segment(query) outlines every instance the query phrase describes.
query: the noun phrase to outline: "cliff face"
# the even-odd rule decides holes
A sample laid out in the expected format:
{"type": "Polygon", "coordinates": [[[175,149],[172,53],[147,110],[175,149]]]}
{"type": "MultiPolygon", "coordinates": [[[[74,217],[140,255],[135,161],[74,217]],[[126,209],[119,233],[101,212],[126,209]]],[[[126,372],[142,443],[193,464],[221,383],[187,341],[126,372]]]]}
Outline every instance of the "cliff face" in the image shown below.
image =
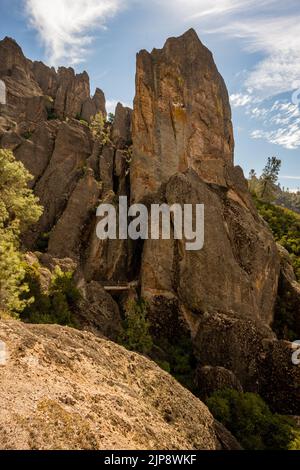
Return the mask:
{"type": "Polygon", "coordinates": [[[239,317],[251,317],[271,324],[278,280],[279,262],[275,244],[268,230],[258,216],[251,200],[241,169],[233,166],[233,153],[234,143],[228,94],[224,83],[214,63],[212,55],[202,44],[194,31],[190,30],[180,38],[168,40],[162,50],[155,50],[150,54],[142,50],[137,59],[137,86],[133,117],[133,159],[131,167],[131,192],[133,200],[163,200],[169,203],[192,204],[205,203],[205,238],[204,249],[196,253],[185,251],[181,242],[147,241],[144,249],[142,267],[142,288],[146,297],[166,297],[175,296],[191,313],[212,310],[230,312],[239,317]],[[163,269],[157,270],[157,265],[161,265],[163,269]]]}
{"type": "MultiPolygon", "coordinates": [[[[47,255],[39,256],[40,262],[69,258],[75,265],[77,282],[85,294],[85,327],[112,336],[112,321],[120,322],[118,306],[103,290],[103,284],[137,281],[150,306],[150,317],[154,336],[176,342],[182,331],[191,336],[198,367],[225,368],[224,377],[239,383],[244,389],[262,393],[279,410],[300,412],[300,388],[299,369],[288,360],[284,367],[290,379],[285,382],[274,355],[288,357],[291,351],[288,343],[278,342],[271,329],[281,267],[277,248],[269,229],[258,215],[253,203],[241,168],[234,166],[234,143],[228,94],[211,54],[202,44],[194,31],[190,30],[181,37],[169,39],[162,50],[139,52],[137,59],[136,94],[133,111],[118,104],[113,125],[108,125],[109,141],[103,142],[95,141],[89,127],[78,119],[90,121],[92,116],[99,112],[106,116],[104,95],[99,89],[91,99],[87,73],[76,75],[72,69],[59,68],[58,72],[42,64],[27,60],[15,42],[9,39],[0,42],[0,78],[7,84],[8,101],[6,106],[1,105],[0,130],[0,146],[12,149],[34,176],[32,186],[44,207],[44,213],[37,225],[23,240],[29,250],[38,250],[41,235],[47,235],[47,255]],[[148,240],[143,243],[120,240],[101,241],[96,236],[96,208],[99,201],[112,202],[120,195],[127,195],[133,202],[195,204],[205,204],[205,246],[200,252],[188,252],[180,240],[148,240]],[[277,400],[268,384],[278,375],[279,394],[291,394],[295,399],[288,404],[277,400]]],[[[121,308],[124,299],[117,298],[121,308]]]]}
{"type": "Polygon", "coordinates": [[[174,173],[192,168],[204,181],[226,185],[225,176],[226,167],[232,167],[234,143],[228,94],[225,84],[216,67],[211,53],[200,41],[194,30],[190,30],[181,37],[169,39],[162,50],[154,49],[150,55],[147,51],[141,51],[137,57],[136,94],[133,119],[134,155],[131,177],[132,196],[134,200],[139,200],[146,195],[155,193],[174,173]]]}

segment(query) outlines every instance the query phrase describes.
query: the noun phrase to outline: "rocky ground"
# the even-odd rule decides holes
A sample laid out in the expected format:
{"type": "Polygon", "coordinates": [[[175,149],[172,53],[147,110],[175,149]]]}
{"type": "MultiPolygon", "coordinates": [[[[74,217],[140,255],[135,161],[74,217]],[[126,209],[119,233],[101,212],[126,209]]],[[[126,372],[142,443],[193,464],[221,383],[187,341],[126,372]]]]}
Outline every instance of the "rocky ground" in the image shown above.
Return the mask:
{"type": "Polygon", "coordinates": [[[153,449],[207,449],[211,450],[220,448],[220,443],[216,435],[214,420],[204,404],[176,382],[172,377],[146,358],[130,352],[107,340],[97,338],[91,334],[57,326],[35,326],[13,321],[0,322],[0,340],[6,343],[7,363],[0,367],[0,449],[153,449]]]}

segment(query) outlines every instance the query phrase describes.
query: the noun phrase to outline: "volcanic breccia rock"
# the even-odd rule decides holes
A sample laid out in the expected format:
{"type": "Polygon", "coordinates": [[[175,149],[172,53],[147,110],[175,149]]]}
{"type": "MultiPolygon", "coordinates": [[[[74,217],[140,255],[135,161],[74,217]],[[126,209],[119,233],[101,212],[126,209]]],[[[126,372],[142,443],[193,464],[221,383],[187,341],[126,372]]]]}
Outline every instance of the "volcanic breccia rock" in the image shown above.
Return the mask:
{"type": "Polygon", "coordinates": [[[37,450],[79,450],[83,449],[102,450],[142,449],[149,450],[203,449],[212,450],[221,448],[215,432],[214,420],[204,404],[153,363],[142,356],[132,353],[105,339],[97,338],[91,334],[57,326],[41,326],[27,325],[14,321],[0,323],[0,341],[5,342],[8,354],[6,365],[0,366],[0,449],[37,450]]]}
{"type": "Polygon", "coordinates": [[[0,105],[0,147],[11,149],[33,175],[32,187],[44,207],[43,216],[33,229],[24,236],[23,243],[28,250],[35,251],[47,240],[47,253],[36,255],[42,267],[51,268],[67,257],[76,271],[76,280],[84,295],[84,306],[80,313],[82,323],[91,331],[115,339],[124,299],[119,300],[119,305],[102,287],[106,284],[140,284],[142,296],[148,300],[153,333],[174,342],[183,331],[191,336],[198,369],[208,366],[227,371],[221,374],[246,390],[260,393],[279,411],[300,414],[300,387],[299,368],[291,365],[291,344],[278,341],[272,331],[276,298],[283,295],[284,285],[292,288],[296,312],[299,307],[299,286],[287,271],[286,263],[282,262],[270,230],[257,213],[241,168],[234,166],[234,141],[228,93],[210,52],[201,42],[193,29],[181,36],[167,40],[164,48],[140,52],[137,57],[136,92],[133,110],[118,104],[109,139],[101,143],[95,140],[88,124],[97,112],[106,115],[104,94],[99,88],[91,97],[88,76],[85,72],[77,76],[72,69],[62,67],[57,71],[39,62],[33,62],[25,58],[21,49],[12,39],[6,38],[0,42],[0,79],[4,81],[7,89],[7,105],[0,105]],[[130,202],[205,205],[205,247],[199,252],[185,251],[185,240],[147,240],[143,243],[129,240],[99,240],[96,235],[96,208],[100,202],[115,204],[119,196],[127,196],[130,202]],[[284,366],[277,358],[281,355],[285,361],[284,366]],[[283,401],[285,395],[293,398],[283,401]]]}

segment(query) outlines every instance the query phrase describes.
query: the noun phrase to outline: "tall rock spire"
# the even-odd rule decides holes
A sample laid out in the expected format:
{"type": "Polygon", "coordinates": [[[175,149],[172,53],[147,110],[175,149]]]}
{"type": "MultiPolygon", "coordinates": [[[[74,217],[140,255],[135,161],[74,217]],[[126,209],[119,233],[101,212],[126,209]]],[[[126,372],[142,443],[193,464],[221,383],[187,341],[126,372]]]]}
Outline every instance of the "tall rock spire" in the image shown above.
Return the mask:
{"type": "Polygon", "coordinates": [[[133,128],[134,155],[132,165],[132,198],[137,201],[150,194],[156,192],[161,184],[166,182],[176,172],[193,168],[204,181],[225,185],[224,168],[233,164],[234,143],[229,98],[225,84],[215,65],[212,54],[200,41],[195,31],[191,29],[180,37],[168,39],[163,49],[155,49],[150,53],[144,50],[137,55],[136,94],[134,107],[133,128]]]}

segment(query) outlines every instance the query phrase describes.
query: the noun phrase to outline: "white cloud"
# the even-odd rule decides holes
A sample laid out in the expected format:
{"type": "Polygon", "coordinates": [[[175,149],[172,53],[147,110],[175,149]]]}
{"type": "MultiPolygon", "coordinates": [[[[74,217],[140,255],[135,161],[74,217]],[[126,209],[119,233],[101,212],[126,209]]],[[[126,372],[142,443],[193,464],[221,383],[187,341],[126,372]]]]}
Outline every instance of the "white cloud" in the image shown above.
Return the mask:
{"type": "Polygon", "coordinates": [[[272,105],[272,103],[268,106],[256,106],[256,107],[249,105],[247,108],[246,113],[259,122],[261,122],[261,128],[251,132],[251,137],[255,139],[263,139],[270,143],[282,146],[284,148],[293,150],[300,147],[300,110],[297,105],[281,100],[276,100],[272,105]]]}
{"type": "MultiPolygon", "coordinates": [[[[156,2],[167,7],[170,11],[175,12],[181,20],[185,19],[186,22],[199,19],[207,19],[209,20],[213,18],[215,23],[215,17],[219,17],[219,15],[230,14],[252,10],[254,6],[257,6],[257,0],[220,0],[213,2],[210,0],[156,0],[156,2]]],[[[277,0],[261,0],[259,4],[261,8],[277,0]]]]}
{"type": "Polygon", "coordinates": [[[250,136],[255,139],[264,139],[273,144],[279,145],[287,149],[292,150],[297,149],[300,145],[300,119],[284,127],[281,127],[274,130],[266,130],[268,131],[262,129],[253,131],[250,136]]]}
{"type": "Polygon", "coordinates": [[[53,65],[59,65],[60,63],[75,64],[82,61],[86,53],[86,48],[91,42],[93,38],[90,32],[94,29],[104,28],[107,20],[115,15],[124,5],[124,0],[24,0],[27,14],[31,24],[38,32],[47,50],[49,62],[53,65]]]}
{"type": "Polygon", "coordinates": [[[276,16],[276,9],[272,12],[274,17],[264,17],[246,18],[241,21],[234,20],[216,30],[220,33],[222,32],[243,41],[245,48],[250,52],[257,52],[261,53],[265,56],[249,73],[245,86],[253,89],[253,91],[265,98],[285,92],[294,90],[300,86],[300,37],[299,33],[300,13],[299,9],[293,15],[281,16],[283,15],[276,16]]]}
{"type": "Polygon", "coordinates": [[[287,176],[285,175],[280,177],[283,179],[298,180],[300,180],[300,176],[287,176]]]}
{"type": "Polygon", "coordinates": [[[244,107],[256,101],[255,97],[252,95],[245,93],[236,93],[238,94],[234,94],[230,95],[230,101],[232,106],[236,108],[239,107],[244,107]]]}

